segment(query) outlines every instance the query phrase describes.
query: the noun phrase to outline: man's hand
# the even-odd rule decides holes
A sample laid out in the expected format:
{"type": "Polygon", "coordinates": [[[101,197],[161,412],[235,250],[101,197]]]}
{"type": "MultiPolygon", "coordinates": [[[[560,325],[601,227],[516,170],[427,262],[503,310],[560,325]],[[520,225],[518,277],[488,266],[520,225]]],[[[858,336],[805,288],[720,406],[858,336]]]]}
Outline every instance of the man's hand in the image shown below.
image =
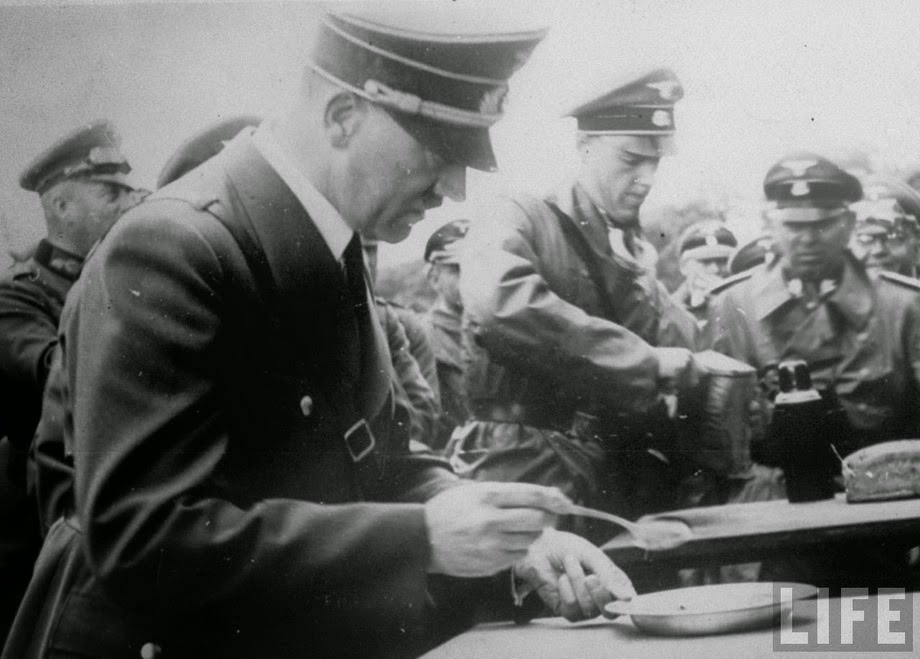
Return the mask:
{"type": "Polygon", "coordinates": [[[481,482],[461,485],[442,492],[426,503],[425,514],[431,548],[430,572],[462,577],[476,577],[492,575],[508,567],[525,556],[531,544],[539,538],[545,529],[555,524],[556,516],[566,512],[572,504],[558,489],[524,483],[481,482]]]}
{"type": "Polygon", "coordinates": [[[659,362],[658,377],[664,391],[668,393],[671,388],[681,391],[691,390],[698,385],[702,375],[700,367],[696,363],[692,352],[686,348],[672,347],[656,347],[655,352],[659,362]]]}
{"type": "Polygon", "coordinates": [[[602,551],[580,536],[548,528],[537,542],[532,545],[526,557],[514,566],[514,575],[526,581],[530,592],[536,590],[545,603],[556,613],[571,621],[595,617],[602,612],[605,604],[616,599],[631,599],[636,593],[629,579],[602,551]]]}

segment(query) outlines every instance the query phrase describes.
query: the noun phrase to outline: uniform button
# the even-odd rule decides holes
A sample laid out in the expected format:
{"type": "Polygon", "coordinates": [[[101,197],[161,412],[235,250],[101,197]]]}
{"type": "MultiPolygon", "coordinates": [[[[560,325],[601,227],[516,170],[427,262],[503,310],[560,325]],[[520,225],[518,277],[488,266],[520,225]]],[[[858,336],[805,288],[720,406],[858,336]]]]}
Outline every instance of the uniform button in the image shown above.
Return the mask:
{"type": "Polygon", "coordinates": [[[140,651],[140,655],[142,659],[156,659],[162,655],[162,648],[155,643],[149,642],[143,645],[140,651]]]}
{"type": "Polygon", "coordinates": [[[868,340],[869,336],[868,332],[862,332],[857,335],[857,339],[859,343],[864,343],[868,340]]]}
{"type": "Polygon", "coordinates": [[[857,409],[862,412],[866,411],[868,409],[868,405],[867,404],[863,402],[864,403],[860,403],[857,405],[857,409]]]}
{"type": "Polygon", "coordinates": [[[808,301],[805,305],[806,308],[810,310],[816,308],[817,304],[815,301],[808,301]]]}
{"type": "Polygon", "coordinates": [[[313,399],[309,396],[304,396],[300,401],[300,408],[303,416],[308,417],[311,415],[313,407],[313,399]]]}
{"type": "Polygon", "coordinates": [[[859,378],[862,379],[866,379],[870,376],[871,372],[868,368],[862,368],[858,373],[859,378]]]}

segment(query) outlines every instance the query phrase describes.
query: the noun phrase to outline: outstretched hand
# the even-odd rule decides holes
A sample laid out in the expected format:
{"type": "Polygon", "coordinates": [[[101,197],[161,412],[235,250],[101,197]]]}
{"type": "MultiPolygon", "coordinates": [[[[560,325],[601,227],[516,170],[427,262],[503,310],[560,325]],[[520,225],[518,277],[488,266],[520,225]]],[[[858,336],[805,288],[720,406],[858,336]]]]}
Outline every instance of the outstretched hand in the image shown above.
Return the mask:
{"type": "Polygon", "coordinates": [[[631,599],[636,593],[628,577],[598,548],[580,536],[547,528],[540,537],[530,548],[526,557],[514,566],[515,577],[525,580],[527,592],[536,591],[553,612],[571,621],[592,618],[603,612],[605,604],[616,599],[631,599]]]}

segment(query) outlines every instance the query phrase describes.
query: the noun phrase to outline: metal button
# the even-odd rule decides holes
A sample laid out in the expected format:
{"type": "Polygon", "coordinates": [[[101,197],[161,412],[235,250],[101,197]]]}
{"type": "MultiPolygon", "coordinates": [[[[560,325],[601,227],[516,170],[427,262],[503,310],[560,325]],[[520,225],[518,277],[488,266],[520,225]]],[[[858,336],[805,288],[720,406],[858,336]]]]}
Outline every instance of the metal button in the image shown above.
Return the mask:
{"type": "Polygon", "coordinates": [[[308,417],[311,415],[313,408],[313,399],[309,396],[304,396],[300,401],[300,408],[303,416],[308,417]]]}
{"type": "Polygon", "coordinates": [[[859,378],[864,380],[868,378],[869,377],[871,373],[870,369],[866,368],[863,368],[859,370],[858,374],[859,378]]]}
{"type": "Polygon", "coordinates": [[[156,659],[161,656],[162,650],[160,646],[151,642],[147,642],[141,648],[140,653],[141,659],[156,659]]]}
{"type": "Polygon", "coordinates": [[[862,412],[866,411],[868,409],[868,405],[867,404],[863,402],[864,403],[860,403],[857,405],[857,409],[862,412]]]}

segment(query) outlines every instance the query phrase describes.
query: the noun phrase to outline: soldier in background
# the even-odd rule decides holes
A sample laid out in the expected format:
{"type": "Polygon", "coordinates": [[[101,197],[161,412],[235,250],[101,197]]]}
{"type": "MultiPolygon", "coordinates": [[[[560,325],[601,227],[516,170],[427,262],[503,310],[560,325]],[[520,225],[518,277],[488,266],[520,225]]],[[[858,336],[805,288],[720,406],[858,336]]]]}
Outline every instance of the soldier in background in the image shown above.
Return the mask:
{"type": "Polygon", "coordinates": [[[851,246],[854,253],[865,262],[870,269],[882,269],[917,278],[920,254],[920,193],[899,180],[879,175],[872,175],[864,181],[864,200],[854,205],[853,209],[856,214],[856,226],[851,246]]]}
{"type": "Polygon", "coordinates": [[[920,233],[920,227],[914,217],[906,213],[896,199],[888,198],[871,201],[862,201],[852,205],[855,214],[856,222],[853,236],[851,240],[851,250],[866,266],[870,270],[885,270],[916,278],[917,271],[918,237],[920,233]]]}
{"type": "MultiPolygon", "coordinates": [[[[830,405],[843,408],[849,427],[835,447],[841,455],[866,445],[895,438],[919,435],[920,385],[920,282],[885,270],[873,278],[847,248],[855,220],[851,205],[862,197],[861,182],[826,159],[808,152],[783,158],[768,171],[763,187],[770,206],[766,213],[778,258],[733,277],[714,290],[706,332],[707,346],[757,367],[769,397],[774,393],[769,372],[783,360],[799,359],[808,363],[815,386],[830,405]]],[[[728,495],[729,502],[784,498],[785,486],[776,449],[763,443],[753,446],[754,467],[748,480],[737,484],[728,495]]],[[[851,561],[849,556],[822,556],[823,565],[806,565],[804,578],[831,584],[842,576],[844,585],[878,582],[883,569],[863,551],[864,560],[851,561]]],[[[775,577],[788,577],[789,564],[771,566],[775,577]]],[[[889,565],[895,576],[895,581],[903,577],[903,566],[889,565]]],[[[862,551],[854,547],[854,557],[862,551]]]]}
{"type": "Polygon", "coordinates": [[[439,228],[429,237],[424,250],[424,259],[428,266],[427,278],[437,296],[425,319],[435,356],[438,386],[442,410],[438,425],[438,446],[442,448],[446,445],[454,429],[467,421],[469,414],[464,388],[464,369],[461,330],[463,306],[459,291],[460,255],[469,226],[469,220],[459,219],[450,222],[439,228]]]}
{"type": "Polygon", "coordinates": [[[673,464],[668,454],[673,439],[670,435],[664,394],[693,387],[699,375],[691,354],[698,334],[695,320],[674,302],[654,274],[654,251],[641,237],[638,211],[651,188],[660,158],[671,152],[674,105],[684,92],[674,73],[661,68],[634,79],[571,111],[578,124],[577,145],[582,164],[575,181],[556,194],[542,198],[518,197],[470,229],[459,273],[464,306],[464,348],[469,351],[467,393],[473,419],[455,433],[450,452],[455,468],[472,478],[528,481],[556,485],[581,502],[608,507],[623,515],[635,516],[673,506],[673,464]]]}
{"type": "Polygon", "coordinates": [[[679,268],[684,280],[672,295],[677,303],[694,315],[701,325],[705,321],[710,289],[719,284],[728,274],[728,259],[737,246],[737,240],[732,232],[720,220],[705,220],[692,225],[685,230],[679,241],[679,268]]]}
{"type": "Polygon", "coordinates": [[[20,178],[21,188],[39,194],[48,232],[27,259],[14,265],[0,283],[0,412],[6,437],[0,444],[2,493],[0,579],[4,585],[0,597],[0,636],[4,638],[28,579],[39,544],[34,504],[26,494],[26,459],[41,410],[42,395],[57,340],[58,324],[67,293],[81,272],[84,257],[121,214],[139,201],[142,195],[127,181],[131,166],[119,150],[120,135],[109,121],[97,121],[77,128],[43,152],[25,169],[20,178]]]}

